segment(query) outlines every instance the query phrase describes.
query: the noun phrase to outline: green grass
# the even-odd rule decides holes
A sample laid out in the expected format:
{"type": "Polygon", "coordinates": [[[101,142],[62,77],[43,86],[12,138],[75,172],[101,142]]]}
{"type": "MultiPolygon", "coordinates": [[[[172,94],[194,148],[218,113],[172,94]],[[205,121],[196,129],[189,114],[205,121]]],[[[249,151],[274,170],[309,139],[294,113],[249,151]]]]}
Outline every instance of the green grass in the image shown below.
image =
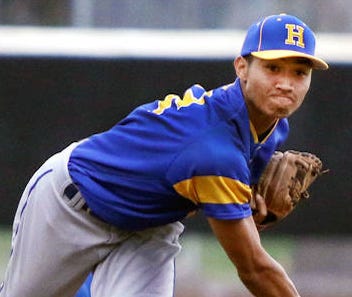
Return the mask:
{"type": "MultiPolygon", "coordinates": [[[[226,280],[233,279],[235,269],[233,265],[227,257],[220,245],[212,235],[185,234],[182,240],[183,250],[179,258],[185,257],[191,261],[195,261],[198,262],[197,266],[199,271],[207,278],[215,280],[217,279],[222,280],[226,280]]],[[[270,255],[283,265],[286,270],[291,270],[293,261],[293,254],[295,245],[295,241],[289,237],[272,237],[262,236],[262,243],[264,247],[270,255]]]]}
{"type": "Polygon", "coordinates": [[[296,242],[293,238],[288,236],[284,237],[280,236],[279,238],[274,237],[270,237],[262,236],[262,244],[268,253],[280,263],[288,271],[292,269],[293,259],[293,254],[296,246],[296,242]]]}
{"type": "Polygon", "coordinates": [[[0,280],[3,278],[5,267],[8,261],[10,253],[11,239],[11,231],[10,227],[8,227],[0,226],[0,280]]]}
{"type": "MultiPolygon", "coordinates": [[[[216,240],[213,235],[196,234],[192,234],[185,233],[181,241],[183,249],[178,259],[184,262],[186,266],[190,265],[197,268],[195,269],[201,272],[202,276],[208,279],[221,280],[225,281],[233,278],[235,269],[216,240]]],[[[292,238],[286,237],[275,238],[262,236],[262,241],[263,245],[268,252],[272,256],[285,267],[285,269],[290,270],[293,262],[293,253],[295,245],[295,242],[292,238]]],[[[10,253],[11,231],[9,227],[0,227],[0,280],[2,279],[4,272],[10,253]]]]}

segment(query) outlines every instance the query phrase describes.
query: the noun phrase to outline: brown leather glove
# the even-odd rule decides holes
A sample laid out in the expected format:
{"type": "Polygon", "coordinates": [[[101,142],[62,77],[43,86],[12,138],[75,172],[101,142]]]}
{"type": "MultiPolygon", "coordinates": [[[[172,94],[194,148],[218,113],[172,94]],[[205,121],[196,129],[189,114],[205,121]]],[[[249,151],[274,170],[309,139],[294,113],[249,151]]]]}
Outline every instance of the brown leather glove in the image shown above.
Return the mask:
{"type": "Polygon", "coordinates": [[[260,178],[257,187],[254,189],[252,203],[253,217],[256,223],[258,230],[262,230],[278,222],[291,213],[301,199],[305,199],[309,198],[308,187],[315,181],[317,177],[328,171],[323,169],[322,161],[315,155],[311,153],[290,150],[283,152],[276,151],[272,157],[260,178]],[[262,205],[260,199],[264,199],[265,206],[262,205]]]}

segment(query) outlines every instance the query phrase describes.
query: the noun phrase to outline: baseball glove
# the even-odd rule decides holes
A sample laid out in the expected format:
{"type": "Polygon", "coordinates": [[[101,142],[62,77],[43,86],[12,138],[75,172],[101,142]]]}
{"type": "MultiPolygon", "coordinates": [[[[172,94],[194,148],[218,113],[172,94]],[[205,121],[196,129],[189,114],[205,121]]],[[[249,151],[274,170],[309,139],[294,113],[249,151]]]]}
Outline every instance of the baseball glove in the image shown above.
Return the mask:
{"type": "Polygon", "coordinates": [[[317,177],[328,171],[323,169],[322,161],[315,155],[311,153],[289,150],[285,152],[276,151],[272,157],[260,178],[257,186],[254,190],[254,196],[258,194],[264,198],[267,212],[266,217],[259,222],[255,219],[257,214],[255,200],[252,204],[253,216],[259,231],[273,225],[280,221],[292,212],[300,200],[309,198],[308,187],[315,181],[317,177]]]}

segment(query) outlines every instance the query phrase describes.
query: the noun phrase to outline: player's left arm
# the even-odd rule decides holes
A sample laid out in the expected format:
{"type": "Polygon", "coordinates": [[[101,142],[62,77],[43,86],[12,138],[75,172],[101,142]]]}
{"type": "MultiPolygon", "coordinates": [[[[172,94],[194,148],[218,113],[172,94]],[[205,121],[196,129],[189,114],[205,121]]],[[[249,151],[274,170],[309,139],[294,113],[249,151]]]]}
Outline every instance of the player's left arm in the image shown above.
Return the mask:
{"type": "Polygon", "coordinates": [[[209,217],[208,221],[215,235],[230,259],[237,269],[238,275],[244,284],[255,296],[268,297],[298,297],[299,295],[294,285],[281,265],[272,258],[264,249],[261,244],[259,235],[252,217],[252,216],[246,218],[237,220],[221,220],[209,217]]]}

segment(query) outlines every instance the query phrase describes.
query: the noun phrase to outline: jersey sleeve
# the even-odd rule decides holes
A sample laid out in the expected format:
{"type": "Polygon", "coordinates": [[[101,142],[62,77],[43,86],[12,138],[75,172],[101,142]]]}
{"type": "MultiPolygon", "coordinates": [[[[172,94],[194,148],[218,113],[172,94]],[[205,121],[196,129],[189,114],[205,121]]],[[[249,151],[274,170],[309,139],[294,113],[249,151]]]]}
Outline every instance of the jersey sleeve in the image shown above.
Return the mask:
{"type": "Polygon", "coordinates": [[[176,192],[180,195],[190,200],[201,208],[206,216],[222,219],[240,219],[251,215],[251,210],[249,204],[251,196],[251,189],[249,185],[250,174],[245,155],[241,150],[240,145],[236,145],[236,138],[227,131],[226,127],[218,127],[212,131],[208,131],[200,140],[196,140],[182,151],[173,162],[169,170],[168,176],[171,181],[176,192]]]}
{"type": "Polygon", "coordinates": [[[200,206],[206,216],[213,217],[220,219],[236,219],[245,217],[250,215],[249,201],[251,194],[251,189],[246,185],[237,180],[231,178],[220,176],[214,176],[211,175],[207,176],[195,176],[189,179],[183,180],[175,184],[174,188],[180,195],[189,199],[194,203],[200,206]]]}

